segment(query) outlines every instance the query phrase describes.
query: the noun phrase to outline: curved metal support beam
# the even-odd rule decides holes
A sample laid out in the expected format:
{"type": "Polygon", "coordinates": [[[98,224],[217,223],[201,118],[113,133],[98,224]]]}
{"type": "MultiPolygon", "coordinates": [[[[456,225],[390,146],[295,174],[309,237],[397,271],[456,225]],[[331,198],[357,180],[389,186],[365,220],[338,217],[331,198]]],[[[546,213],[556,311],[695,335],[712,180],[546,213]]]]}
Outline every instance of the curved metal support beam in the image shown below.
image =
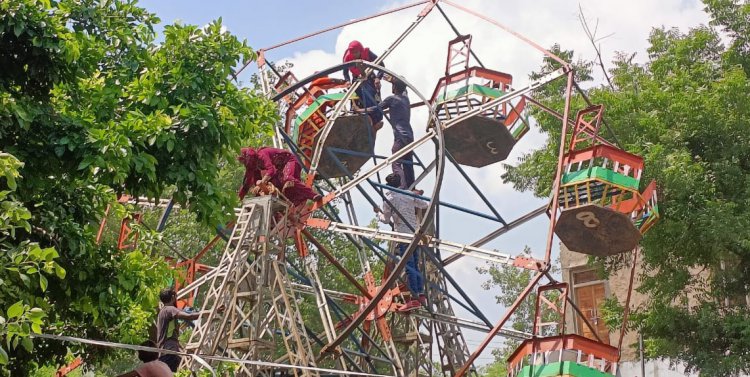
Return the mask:
{"type": "MultiPolygon", "coordinates": [[[[442,127],[438,127],[430,133],[430,138],[437,137],[436,155],[435,181],[432,192],[433,196],[427,208],[426,213],[414,234],[400,261],[396,265],[388,278],[382,284],[369,303],[363,309],[336,338],[321,350],[321,354],[325,354],[333,350],[343,342],[349,334],[355,330],[377,306],[379,302],[396,282],[404,269],[410,257],[414,252],[433,219],[437,207],[438,197],[442,183],[445,163],[443,131],[442,127]]],[[[367,66],[377,68],[403,81],[413,93],[419,97],[425,104],[429,102],[419,90],[406,80],[393,72],[365,61],[367,66]]],[[[433,106],[428,107],[431,121],[440,124],[433,106]]],[[[404,148],[396,154],[407,154],[412,148],[404,148]]],[[[375,173],[373,168],[368,174],[363,174],[364,178],[357,184],[375,173]]],[[[330,133],[331,124],[325,126],[330,133]]],[[[319,145],[324,145],[324,137],[319,145]]],[[[315,154],[320,154],[321,146],[315,154]]]]}

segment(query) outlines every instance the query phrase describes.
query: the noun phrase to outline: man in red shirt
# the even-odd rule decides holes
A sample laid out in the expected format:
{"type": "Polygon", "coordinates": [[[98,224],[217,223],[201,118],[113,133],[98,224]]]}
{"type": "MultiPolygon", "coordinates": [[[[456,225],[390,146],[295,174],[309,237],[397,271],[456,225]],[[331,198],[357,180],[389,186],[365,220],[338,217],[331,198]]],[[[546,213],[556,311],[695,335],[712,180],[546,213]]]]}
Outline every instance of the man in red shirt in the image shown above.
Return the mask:
{"type": "MultiPolygon", "coordinates": [[[[377,105],[380,99],[380,80],[385,74],[381,71],[376,75],[372,72],[366,77],[364,77],[364,68],[354,65],[343,70],[343,74],[346,81],[354,81],[358,79],[363,79],[363,80],[356,92],[360,99],[363,108],[373,108],[367,113],[370,117],[374,130],[379,130],[383,124],[382,120],[383,116],[382,110],[376,107],[372,107],[377,105]]],[[[354,40],[350,42],[347,49],[344,54],[343,59],[344,63],[357,60],[362,60],[371,62],[376,61],[378,57],[369,48],[365,48],[359,41],[354,40]]],[[[380,65],[384,66],[381,61],[380,65]]]]}

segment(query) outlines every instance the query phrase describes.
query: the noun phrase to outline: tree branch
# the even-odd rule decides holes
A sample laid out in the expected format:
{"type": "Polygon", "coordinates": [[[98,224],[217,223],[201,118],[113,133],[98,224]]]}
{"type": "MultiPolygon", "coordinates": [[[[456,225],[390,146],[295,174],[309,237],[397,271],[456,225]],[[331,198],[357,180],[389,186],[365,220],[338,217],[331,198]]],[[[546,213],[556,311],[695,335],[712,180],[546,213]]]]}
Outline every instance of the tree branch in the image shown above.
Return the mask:
{"type": "Polygon", "coordinates": [[[578,17],[583,29],[592,45],[596,53],[597,57],[597,61],[607,81],[610,88],[614,90],[614,86],[605,67],[601,54],[601,45],[596,43],[602,40],[607,38],[613,35],[615,33],[611,33],[607,35],[597,39],[596,34],[598,30],[598,18],[593,32],[592,32],[584,15],[581,5],[579,3],[579,15],[578,17]]]}

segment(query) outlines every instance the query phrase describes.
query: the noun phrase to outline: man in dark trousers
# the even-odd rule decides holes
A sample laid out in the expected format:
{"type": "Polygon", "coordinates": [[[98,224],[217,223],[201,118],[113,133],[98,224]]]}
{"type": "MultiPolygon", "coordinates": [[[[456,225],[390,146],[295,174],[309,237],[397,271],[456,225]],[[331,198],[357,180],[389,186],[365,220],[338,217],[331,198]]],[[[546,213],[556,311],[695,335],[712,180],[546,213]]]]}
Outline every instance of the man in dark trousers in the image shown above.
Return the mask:
{"type": "MultiPolygon", "coordinates": [[[[379,105],[380,110],[389,110],[389,121],[393,129],[394,141],[391,152],[395,153],[414,141],[414,137],[412,127],[410,123],[410,103],[406,89],[405,83],[398,79],[394,78],[392,82],[392,95],[383,100],[379,105]]],[[[406,190],[410,189],[415,180],[413,161],[413,153],[409,152],[404,156],[393,164],[392,168],[394,173],[398,174],[401,179],[401,188],[406,190]]]]}
{"type": "MultiPolygon", "coordinates": [[[[393,129],[394,140],[391,153],[395,153],[414,141],[414,136],[410,120],[410,101],[408,96],[406,84],[397,78],[393,78],[392,83],[392,95],[384,99],[381,103],[374,107],[363,110],[369,112],[374,109],[387,110],[389,111],[388,119],[393,129]]],[[[415,177],[413,162],[413,152],[409,152],[401,158],[393,163],[392,167],[393,173],[399,175],[401,180],[401,189],[409,190],[414,183],[415,177]]]]}
{"type": "MultiPolygon", "coordinates": [[[[174,289],[167,288],[160,291],[160,299],[163,305],[158,314],[156,326],[157,330],[157,339],[156,343],[158,348],[180,352],[181,350],[179,339],[179,327],[177,320],[193,321],[200,317],[200,313],[187,313],[181,310],[176,307],[177,299],[177,295],[174,289]]],[[[168,365],[173,372],[176,372],[181,362],[181,356],[172,354],[162,354],[158,359],[168,365]]]]}

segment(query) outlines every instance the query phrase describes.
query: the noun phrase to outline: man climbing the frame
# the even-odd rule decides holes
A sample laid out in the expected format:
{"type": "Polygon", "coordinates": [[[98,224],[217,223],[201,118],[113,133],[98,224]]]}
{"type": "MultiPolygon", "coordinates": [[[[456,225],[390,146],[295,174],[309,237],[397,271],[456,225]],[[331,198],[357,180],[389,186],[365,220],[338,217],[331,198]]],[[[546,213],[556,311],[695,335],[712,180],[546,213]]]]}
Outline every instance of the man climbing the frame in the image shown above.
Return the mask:
{"type": "MultiPolygon", "coordinates": [[[[157,347],[162,349],[180,352],[181,350],[179,339],[179,328],[177,320],[183,320],[190,321],[198,319],[201,313],[187,313],[181,310],[176,307],[177,299],[177,295],[174,289],[167,288],[160,291],[160,300],[163,305],[158,314],[156,327],[157,333],[157,339],[156,343],[157,347]]],[[[172,354],[162,354],[158,360],[166,364],[172,372],[176,372],[181,362],[181,356],[172,354]]]]}
{"type": "Polygon", "coordinates": [[[309,199],[316,201],[321,200],[321,195],[317,194],[310,188],[301,183],[301,167],[292,153],[282,149],[263,147],[257,149],[249,148],[242,148],[241,153],[238,160],[245,166],[246,170],[242,186],[238,194],[241,199],[252,189],[256,195],[260,188],[270,182],[295,206],[303,204],[309,199]]]}
{"type": "MultiPolygon", "coordinates": [[[[384,73],[381,71],[376,75],[371,71],[367,77],[364,77],[365,69],[361,66],[356,65],[343,69],[344,78],[348,81],[353,81],[359,79],[364,79],[355,92],[359,97],[363,108],[371,108],[377,105],[379,98],[379,85],[384,73]]],[[[363,46],[360,42],[355,40],[350,43],[344,55],[343,60],[344,63],[356,60],[375,61],[378,57],[371,51],[363,46]]],[[[375,107],[372,111],[368,112],[374,129],[376,131],[383,127],[383,113],[379,108],[375,107]]],[[[380,66],[385,66],[381,62],[380,66]]]]}
{"type": "MultiPolygon", "coordinates": [[[[389,109],[388,119],[393,129],[394,141],[392,148],[392,153],[395,153],[409,144],[414,141],[413,131],[410,122],[410,103],[406,89],[405,83],[397,78],[393,78],[392,83],[392,95],[383,100],[377,107],[381,110],[389,109]]],[[[393,172],[401,177],[401,189],[410,189],[415,180],[413,161],[413,152],[410,151],[400,159],[393,163],[392,168],[393,172]]],[[[375,107],[366,109],[366,111],[370,111],[375,107]]]]}
{"type": "MultiPolygon", "coordinates": [[[[384,195],[387,201],[384,202],[382,211],[377,207],[374,208],[380,222],[393,225],[396,232],[405,233],[413,233],[418,226],[416,214],[417,209],[423,210],[427,208],[427,203],[419,199],[394,191],[389,191],[384,195]]],[[[407,282],[408,287],[412,294],[412,299],[399,310],[404,312],[414,310],[426,304],[426,297],[423,292],[423,278],[418,265],[420,248],[418,247],[407,260],[406,268],[407,282]]],[[[401,187],[400,176],[394,173],[386,176],[386,182],[389,187],[397,188],[401,187]]],[[[408,244],[404,243],[398,243],[396,247],[398,255],[402,256],[407,248],[408,244]]]]}

